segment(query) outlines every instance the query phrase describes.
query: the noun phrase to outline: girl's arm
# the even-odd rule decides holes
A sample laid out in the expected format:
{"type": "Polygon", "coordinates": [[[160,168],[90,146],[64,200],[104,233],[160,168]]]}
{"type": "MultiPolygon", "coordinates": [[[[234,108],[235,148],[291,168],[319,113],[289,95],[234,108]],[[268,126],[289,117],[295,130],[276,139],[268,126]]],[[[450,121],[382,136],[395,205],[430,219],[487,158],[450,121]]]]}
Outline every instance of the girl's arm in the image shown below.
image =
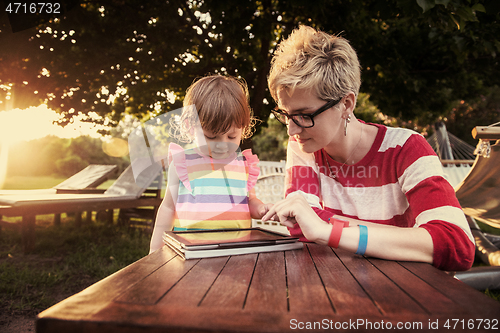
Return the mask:
{"type": "Polygon", "coordinates": [[[253,188],[249,193],[249,207],[250,213],[252,218],[257,219],[261,219],[269,210],[273,205],[274,204],[264,204],[261,200],[257,198],[255,193],[255,189],[253,188]]]}
{"type": "MultiPolygon", "coordinates": [[[[357,252],[360,235],[358,224],[367,226],[368,232],[368,240],[365,255],[385,259],[394,260],[415,261],[433,263],[433,242],[429,233],[424,228],[404,228],[377,224],[350,219],[350,223],[349,227],[343,229],[340,240],[339,247],[353,252],[357,252]]],[[[292,228],[298,223],[305,237],[309,240],[327,246],[333,226],[319,218],[302,195],[288,197],[274,205],[263,218],[263,222],[275,216],[282,224],[292,228]]],[[[342,216],[338,219],[347,219],[342,216]]]]}
{"type": "Polygon", "coordinates": [[[172,162],[169,167],[167,183],[167,189],[163,200],[159,208],[156,218],[153,233],[151,238],[149,254],[164,246],[163,239],[163,233],[168,230],[172,230],[175,214],[175,205],[177,201],[179,179],[174,166],[172,162]]]}

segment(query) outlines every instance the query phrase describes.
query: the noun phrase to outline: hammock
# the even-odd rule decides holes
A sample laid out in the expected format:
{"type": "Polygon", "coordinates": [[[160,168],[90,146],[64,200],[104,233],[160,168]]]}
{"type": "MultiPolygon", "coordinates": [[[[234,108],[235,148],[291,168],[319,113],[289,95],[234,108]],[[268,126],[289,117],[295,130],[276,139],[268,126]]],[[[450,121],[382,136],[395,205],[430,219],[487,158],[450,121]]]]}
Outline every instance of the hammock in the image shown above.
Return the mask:
{"type": "Polygon", "coordinates": [[[498,128],[486,127],[478,127],[473,130],[473,137],[480,140],[476,149],[446,131],[444,124],[440,123],[436,125],[436,132],[427,140],[443,163],[443,169],[446,176],[455,189],[457,197],[469,223],[476,245],[476,257],[491,267],[473,267],[470,271],[454,273],[456,278],[473,287],[480,290],[500,288],[500,251],[498,245],[500,241],[500,237],[483,233],[477,224],[475,220],[479,221],[500,229],[500,135],[492,134],[499,132],[498,128]],[[491,146],[489,140],[499,140],[491,146]],[[471,161],[476,153],[475,161],[471,161]]]}
{"type": "Polygon", "coordinates": [[[436,130],[427,140],[438,156],[443,161],[468,161],[476,159],[474,153],[475,148],[446,130],[445,124],[441,122],[434,125],[436,130]]]}
{"type": "Polygon", "coordinates": [[[489,157],[477,156],[471,171],[467,176],[456,188],[456,194],[465,214],[496,228],[500,228],[500,139],[496,144],[492,145],[489,157]]]}
{"type": "Polygon", "coordinates": [[[476,244],[476,256],[490,267],[474,267],[468,271],[456,273],[455,277],[473,288],[481,290],[492,289],[500,289],[500,250],[498,246],[500,237],[483,233],[475,221],[477,220],[496,228],[500,228],[500,129],[496,127],[491,127],[499,123],[484,127],[476,127],[473,131],[473,137],[480,140],[475,151],[477,156],[468,175],[455,187],[456,195],[469,222],[476,244]]]}
{"type": "Polygon", "coordinates": [[[440,159],[443,166],[443,170],[446,178],[454,188],[461,183],[470,171],[475,158],[474,152],[475,148],[447,131],[444,123],[440,122],[435,124],[435,132],[427,140],[440,159]]]}

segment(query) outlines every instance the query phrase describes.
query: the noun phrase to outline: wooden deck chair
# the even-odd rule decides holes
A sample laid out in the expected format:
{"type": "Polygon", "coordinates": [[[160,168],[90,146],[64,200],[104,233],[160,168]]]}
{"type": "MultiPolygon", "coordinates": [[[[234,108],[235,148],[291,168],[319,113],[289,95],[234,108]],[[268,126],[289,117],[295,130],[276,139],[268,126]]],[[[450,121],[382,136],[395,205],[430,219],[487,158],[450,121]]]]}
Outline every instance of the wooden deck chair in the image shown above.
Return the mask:
{"type": "Polygon", "coordinates": [[[99,193],[97,187],[114,175],[118,169],[118,165],[104,165],[93,164],[89,165],[81,171],[54,187],[57,193],[92,193],[94,192],[99,193]]]}
{"type": "Polygon", "coordinates": [[[4,195],[0,195],[0,215],[9,216],[22,216],[23,247],[26,253],[34,249],[34,231],[36,215],[66,213],[73,212],[77,213],[77,224],[82,218],[78,219],[79,212],[88,211],[86,212],[98,211],[147,206],[159,207],[161,200],[160,192],[161,186],[157,190],[155,196],[142,196],[147,188],[162,175],[162,167],[158,164],[153,164],[135,177],[130,165],[104,193],[64,193],[4,195]]]}
{"type": "Polygon", "coordinates": [[[0,195],[39,194],[62,193],[66,193],[70,192],[77,193],[100,193],[104,192],[96,189],[96,188],[115,174],[118,169],[118,165],[106,165],[90,164],[82,170],[55,186],[49,189],[21,190],[0,190],[0,195]]]}
{"type": "Polygon", "coordinates": [[[268,175],[277,174],[285,174],[286,163],[283,159],[282,161],[259,161],[259,165],[260,171],[259,177],[263,177],[268,175]]]}
{"type": "Polygon", "coordinates": [[[500,127],[476,127],[473,131],[473,137],[480,140],[479,145],[483,145],[487,140],[494,143],[489,145],[487,154],[478,154],[470,172],[456,188],[456,194],[461,206],[468,219],[476,244],[476,256],[490,267],[473,267],[470,271],[456,273],[455,277],[475,288],[480,290],[491,289],[500,289],[500,249],[497,245],[500,241],[500,237],[492,235],[489,236],[482,231],[475,220],[480,221],[495,228],[500,228],[500,127]]]}
{"type": "MultiPolygon", "coordinates": [[[[65,193],[103,193],[104,189],[98,189],[97,187],[113,176],[118,169],[118,165],[106,165],[90,164],[82,170],[52,188],[46,189],[13,190],[0,190],[0,195],[23,195],[65,193]]],[[[55,214],[54,221],[56,225],[60,224],[61,218],[60,214],[55,214]]],[[[0,226],[11,227],[13,223],[5,223],[1,221],[1,214],[0,217],[0,226]]]]}
{"type": "Polygon", "coordinates": [[[466,215],[470,216],[495,228],[500,228],[500,138],[491,148],[490,157],[477,156],[476,160],[470,172],[456,188],[457,197],[466,215]]]}
{"type": "MultiPolygon", "coordinates": [[[[280,200],[284,199],[285,189],[285,161],[276,162],[270,161],[260,161],[259,165],[261,172],[255,186],[256,196],[265,203],[275,203],[280,200]]],[[[289,234],[289,230],[278,222],[264,222],[260,220],[252,219],[252,227],[258,227],[285,234],[289,234]]]]}
{"type": "Polygon", "coordinates": [[[500,139],[492,146],[488,157],[478,155],[470,172],[456,188],[456,194],[459,201],[465,214],[471,218],[469,223],[475,237],[476,242],[477,254],[481,260],[488,264],[496,266],[500,266],[500,249],[487,238],[477,225],[474,220],[478,220],[495,228],[500,228],[500,139]]]}

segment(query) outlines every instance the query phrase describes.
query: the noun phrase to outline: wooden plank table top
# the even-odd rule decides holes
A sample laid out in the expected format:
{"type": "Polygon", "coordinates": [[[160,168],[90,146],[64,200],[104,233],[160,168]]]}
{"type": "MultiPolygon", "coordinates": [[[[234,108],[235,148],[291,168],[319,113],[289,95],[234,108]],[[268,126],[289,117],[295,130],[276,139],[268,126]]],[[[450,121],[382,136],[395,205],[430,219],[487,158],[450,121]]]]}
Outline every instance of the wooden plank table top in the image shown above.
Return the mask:
{"type": "Polygon", "coordinates": [[[445,272],[440,271],[428,264],[390,261],[362,257],[348,252],[314,244],[307,244],[300,250],[254,254],[196,260],[183,260],[168,248],[164,247],[39,314],[36,325],[38,333],[61,332],[276,332],[341,330],[347,332],[396,330],[429,331],[494,331],[500,329],[500,303],[469,287],[445,272]]]}

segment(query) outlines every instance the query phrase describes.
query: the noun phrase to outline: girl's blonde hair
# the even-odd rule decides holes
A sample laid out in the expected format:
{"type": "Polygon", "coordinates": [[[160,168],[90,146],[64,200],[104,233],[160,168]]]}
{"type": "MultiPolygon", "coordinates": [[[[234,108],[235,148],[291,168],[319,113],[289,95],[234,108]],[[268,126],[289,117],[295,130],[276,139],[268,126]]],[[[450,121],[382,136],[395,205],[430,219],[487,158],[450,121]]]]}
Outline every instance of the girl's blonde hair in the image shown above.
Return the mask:
{"type": "Polygon", "coordinates": [[[193,129],[195,125],[195,119],[198,118],[201,125],[202,129],[210,131],[215,134],[223,134],[230,130],[231,126],[235,126],[242,129],[242,139],[250,138],[253,133],[255,122],[249,103],[249,95],[247,86],[245,81],[230,76],[214,75],[210,75],[197,80],[187,89],[183,104],[184,108],[179,124],[181,127],[176,131],[177,137],[180,141],[189,142],[193,139],[193,129]]]}
{"type": "Polygon", "coordinates": [[[278,91],[285,88],[291,96],[295,88],[310,90],[319,98],[325,100],[336,100],[341,98],[349,92],[353,92],[357,96],[361,85],[360,72],[360,65],[355,51],[346,39],[319,31],[307,26],[301,26],[292,32],[288,38],[280,43],[273,57],[268,81],[269,89],[274,100],[278,102],[278,91]]]}

